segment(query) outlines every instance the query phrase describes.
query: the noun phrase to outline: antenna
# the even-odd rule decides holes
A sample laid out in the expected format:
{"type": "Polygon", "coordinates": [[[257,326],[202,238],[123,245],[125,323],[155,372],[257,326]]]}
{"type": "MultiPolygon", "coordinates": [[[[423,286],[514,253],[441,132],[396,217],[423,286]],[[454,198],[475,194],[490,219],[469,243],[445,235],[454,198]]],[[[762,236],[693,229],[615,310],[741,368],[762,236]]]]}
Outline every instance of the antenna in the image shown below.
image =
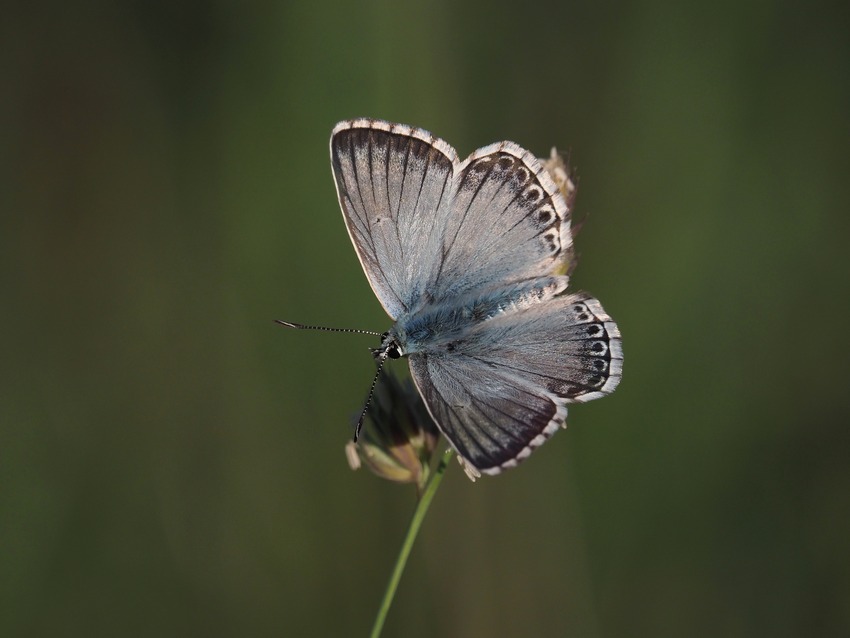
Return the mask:
{"type": "Polygon", "coordinates": [[[371,402],[377,382],[387,358],[384,354],[378,357],[378,367],[363,409],[359,417],[355,430],[353,441],[356,443],[358,439],[363,423],[371,402]]]}
{"type": "MultiPolygon", "coordinates": [[[[357,422],[353,439],[355,443],[357,442],[366,414],[371,403],[378,379],[381,373],[384,364],[388,356],[386,350],[376,349],[372,349],[378,364],[378,368],[370,388],[365,404],[357,422]]],[[[274,322],[285,327],[302,330],[315,330],[335,332],[343,332],[373,335],[383,338],[386,333],[381,333],[365,330],[346,328],[336,328],[320,326],[310,326],[298,323],[276,319],[274,322]]]]}
{"type": "Polygon", "coordinates": [[[306,330],[316,330],[336,332],[342,332],[366,334],[382,337],[382,333],[372,331],[347,328],[338,328],[319,326],[312,326],[276,319],[274,322],[283,326],[295,329],[306,330]]]}

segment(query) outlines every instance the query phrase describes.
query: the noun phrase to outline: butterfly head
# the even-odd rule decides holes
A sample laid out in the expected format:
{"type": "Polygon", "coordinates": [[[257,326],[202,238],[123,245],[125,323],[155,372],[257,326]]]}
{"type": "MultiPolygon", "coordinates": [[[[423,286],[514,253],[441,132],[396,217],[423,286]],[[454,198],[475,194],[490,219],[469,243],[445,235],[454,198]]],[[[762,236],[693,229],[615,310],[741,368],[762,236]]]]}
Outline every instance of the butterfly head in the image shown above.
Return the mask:
{"type": "Polygon", "coordinates": [[[393,359],[398,359],[406,354],[402,348],[397,335],[392,331],[386,331],[381,336],[381,343],[380,347],[372,349],[372,354],[377,360],[382,361],[388,358],[393,359]]]}

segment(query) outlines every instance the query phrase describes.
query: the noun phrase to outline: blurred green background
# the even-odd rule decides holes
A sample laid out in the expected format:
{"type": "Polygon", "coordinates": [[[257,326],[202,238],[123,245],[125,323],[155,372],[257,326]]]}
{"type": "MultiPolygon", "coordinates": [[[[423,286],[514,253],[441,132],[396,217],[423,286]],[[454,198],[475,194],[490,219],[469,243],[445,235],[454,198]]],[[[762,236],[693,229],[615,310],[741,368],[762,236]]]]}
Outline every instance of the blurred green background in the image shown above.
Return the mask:
{"type": "Polygon", "coordinates": [[[425,524],[386,627],[387,636],[841,636],[850,633],[850,405],[847,386],[850,212],[850,36],[844,3],[632,1],[534,4],[508,2],[216,3],[192,2],[56,3],[5,9],[0,31],[0,294],[0,636],[355,636],[367,634],[414,504],[414,490],[348,470],[342,450],[373,374],[369,337],[284,331],[271,319],[385,330],[390,324],[362,274],[339,214],[328,158],[328,136],[336,121],[363,115],[426,127],[466,153],[508,138],[544,156],[553,144],[570,152],[579,177],[577,218],[585,217],[575,286],[595,293],[622,328],[626,357],[623,383],[612,397],[571,409],[570,426],[518,470],[471,484],[453,462],[425,524]]]}

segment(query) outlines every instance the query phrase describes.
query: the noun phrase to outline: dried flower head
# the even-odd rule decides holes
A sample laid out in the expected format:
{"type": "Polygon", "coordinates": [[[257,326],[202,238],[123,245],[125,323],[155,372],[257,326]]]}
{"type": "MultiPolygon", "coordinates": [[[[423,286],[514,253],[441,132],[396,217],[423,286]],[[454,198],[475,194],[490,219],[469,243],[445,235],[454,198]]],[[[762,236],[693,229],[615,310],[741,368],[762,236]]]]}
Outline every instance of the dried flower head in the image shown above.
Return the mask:
{"type": "MultiPolygon", "coordinates": [[[[567,159],[563,156],[553,147],[548,158],[538,158],[543,166],[558,188],[565,202],[571,218],[573,209],[577,188],[567,159]]],[[[562,266],[557,273],[570,275],[577,264],[577,258],[572,247],[568,251],[564,251],[562,266]]],[[[571,224],[571,234],[575,237],[581,225],[571,224]]]]}
{"type": "Polygon", "coordinates": [[[357,442],[351,441],[346,445],[346,455],[352,470],[364,465],[377,475],[392,481],[416,484],[420,492],[429,478],[431,457],[439,439],[439,433],[420,396],[410,379],[401,381],[391,374],[381,371],[371,403],[366,413],[365,425],[357,442]]]}

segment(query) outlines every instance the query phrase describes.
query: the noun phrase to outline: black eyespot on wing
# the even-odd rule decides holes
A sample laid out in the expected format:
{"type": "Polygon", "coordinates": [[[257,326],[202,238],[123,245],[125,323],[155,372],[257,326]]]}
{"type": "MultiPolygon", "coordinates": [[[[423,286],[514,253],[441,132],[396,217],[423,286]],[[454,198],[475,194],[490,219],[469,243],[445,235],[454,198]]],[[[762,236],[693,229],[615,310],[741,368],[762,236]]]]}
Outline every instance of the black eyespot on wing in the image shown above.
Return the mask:
{"type": "Polygon", "coordinates": [[[544,234],[543,233],[542,237],[545,243],[547,251],[554,254],[558,251],[559,247],[557,236],[556,232],[548,232],[544,234]]]}
{"type": "Polygon", "coordinates": [[[491,165],[495,158],[492,156],[485,156],[474,161],[469,167],[469,171],[473,173],[483,173],[489,170],[491,165]]]}
{"type": "Polygon", "coordinates": [[[606,343],[602,341],[594,341],[590,346],[590,350],[595,353],[599,354],[603,354],[607,351],[608,347],[606,343]]]}
{"type": "Polygon", "coordinates": [[[593,338],[597,338],[603,335],[604,329],[600,324],[592,324],[586,327],[586,333],[589,337],[593,338]]]}
{"type": "Polygon", "coordinates": [[[523,197],[528,203],[532,204],[542,199],[543,193],[539,187],[532,185],[523,193],[523,197]]]}
{"type": "Polygon", "coordinates": [[[526,184],[531,178],[531,173],[528,169],[521,165],[514,166],[512,173],[513,179],[515,183],[518,188],[526,184]]]}
{"type": "Polygon", "coordinates": [[[537,220],[540,226],[545,227],[549,225],[554,221],[555,215],[554,210],[549,206],[543,206],[537,210],[537,220]]]}

